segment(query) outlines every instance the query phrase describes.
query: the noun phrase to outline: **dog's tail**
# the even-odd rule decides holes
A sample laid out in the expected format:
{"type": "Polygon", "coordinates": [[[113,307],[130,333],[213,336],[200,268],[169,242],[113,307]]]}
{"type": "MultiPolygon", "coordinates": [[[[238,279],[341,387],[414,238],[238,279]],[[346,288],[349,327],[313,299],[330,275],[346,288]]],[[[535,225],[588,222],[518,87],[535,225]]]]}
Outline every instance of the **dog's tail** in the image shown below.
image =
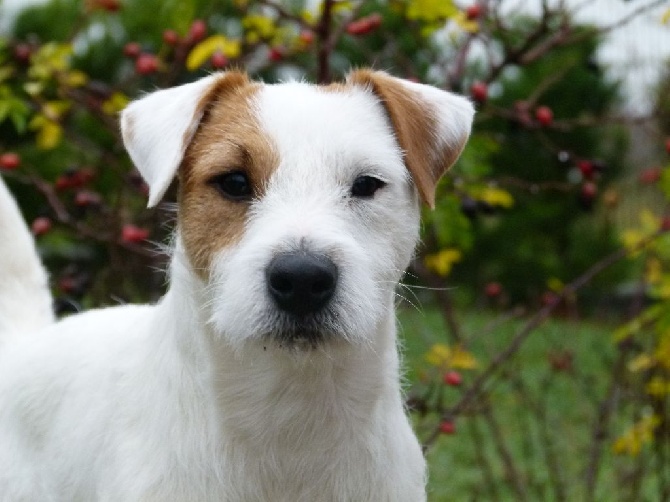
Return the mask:
{"type": "Polygon", "coordinates": [[[52,299],[48,284],[47,276],[37,252],[33,237],[26,225],[15,201],[1,177],[0,178],[0,343],[10,335],[36,330],[53,322],[52,299]]]}

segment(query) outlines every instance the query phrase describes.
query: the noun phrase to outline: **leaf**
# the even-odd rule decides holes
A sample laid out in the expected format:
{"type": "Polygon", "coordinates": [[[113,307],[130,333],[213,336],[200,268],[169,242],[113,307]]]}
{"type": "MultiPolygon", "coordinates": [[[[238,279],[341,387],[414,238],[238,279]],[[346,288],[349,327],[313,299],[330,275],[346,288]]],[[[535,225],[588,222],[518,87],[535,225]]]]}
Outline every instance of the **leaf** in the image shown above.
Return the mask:
{"type": "Polygon", "coordinates": [[[655,362],[654,358],[653,358],[647,354],[642,354],[632,359],[628,364],[628,370],[632,372],[637,372],[646,370],[654,366],[655,362]]]}
{"type": "Polygon", "coordinates": [[[406,15],[409,20],[417,20],[432,23],[449,18],[456,15],[459,11],[451,0],[409,0],[406,15]]]}
{"type": "Polygon", "coordinates": [[[661,172],[661,176],[659,182],[659,186],[666,198],[670,198],[670,166],[666,166],[661,172]]]}
{"type": "Polygon", "coordinates": [[[468,19],[466,15],[463,11],[460,11],[456,14],[452,18],[456,25],[460,27],[464,31],[470,33],[477,33],[479,30],[479,25],[478,21],[468,19]]]}
{"type": "Polygon", "coordinates": [[[437,367],[442,367],[446,366],[446,365],[451,353],[449,347],[443,344],[434,344],[425,356],[425,360],[430,364],[437,367]]]}
{"type": "Polygon", "coordinates": [[[662,398],[670,394],[670,381],[664,379],[659,376],[655,376],[649,381],[645,387],[646,393],[657,398],[662,398]]]}
{"type": "Polygon", "coordinates": [[[443,370],[452,369],[457,369],[468,370],[478,368],[478,363],[474,356],[460,346],[453,347],[453,349],[446,345],[437,343],[433,345],[425,356],[426,362],[443,370]]]}
{"type": "Polygon", "coordinates": [[[652,441],[653,437],[653,433],[656,428],[661,422],[660,418],[655,415],[649,415],[644,417],[631,427],[621,436],[615,441],[612,447],[615,454],[626,454],[630,456],[637,456],[641,451],[643,445],[652,441]]]}
{"type": "Polygon", "coordinates": [[[194,71],[200,67],[216,52],[221,52],[227,57],[231,59],[238,57],[241,51],[241,46],[239,40],[232,40],[222,35],[214,35],[207,38],[195,46],[190,52],[186,61],[186,66],[189,71],[194,71]]]}
{"type": "Polygon", "coordinates": [[[248,15],[242,19],[242,25],[245,31],[254,33],[262,39],[269,39],[274,35],[276,28],[275,21],[271,18],[267,16],[257,15],[248,15]]]}
{"type": "Polygon", "coordinates": [[[108,99],[104,101],[101,107],[104,113],[110,115],[114,115],[124,109],[129,102],[129,98],[124,93],[118,92],[114,92],[108,99]]]}
{"type": "Polygon", "coordinates": [[[31,121],[29,125],[30,129],[37,131],[36,143],[39,149],[47,150],[55,148],[61,141],[63,133],[62,127],[56,122],[48,118],[43,114],[37,114],[31,121]]]}
{"type": "Polygon", "coordinates": [[[514,200],[511,194],[505,190],[495,187],[487,186],[474,197],[495,207],[510,208],[514,205],[514,200]]]}
{"type": "Polygon", "coordinates": [[[475,357],[470,353],[459,346],[454,348],[450,363],[451,367],[455,369],[464,369],[462,370],[474,369],[478,367],[478,363],[475,357]]]}
{"type": "Polygon", "coordinates": [[[68,86],[73,88],[80,87],[86,84],[89,79],[87,75],[83,72],[79,70],[71,70],[65,74],[63,81],[64,84],[68,86]]]}
{"type": "Polygon", "coordinates": [[[37,136],[37,145],[40,149],[47,150],[55,148],[61,141],[63,134],[63,129],[58,123],[51,121],[47,121],[43,127],[42,127],[37,136]]]}
{"type": "Polygon", "coordinates": [[[454,264],[462,260],[462,253],[460,250],[453,248],[449,248],[441,250],[437,253],[431,255],[427,255],[424,259],[424,264],[431,270],[441,276],[444,277],[448,275],[452,269],[454,264]]]}

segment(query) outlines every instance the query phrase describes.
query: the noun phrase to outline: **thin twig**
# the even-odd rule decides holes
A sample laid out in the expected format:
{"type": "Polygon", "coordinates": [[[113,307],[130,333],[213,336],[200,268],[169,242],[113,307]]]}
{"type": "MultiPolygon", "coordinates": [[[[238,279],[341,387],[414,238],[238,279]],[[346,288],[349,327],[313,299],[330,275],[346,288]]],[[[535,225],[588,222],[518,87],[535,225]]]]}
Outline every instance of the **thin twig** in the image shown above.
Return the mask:
{"type": "MultiPolygon", "coordinates": [[[[559,293],[555,295],[551,301],[537,312],[514,337],[507,347],[492,360],[484,371],[480,373],[458,402],[450,409],[445,411],[445,416],[454,417],[460,415],[481,393],[484,386],[503,364],[507,362],[519,349],[532,332],[544,323],[561,302],[573,295],[579,290],[592,281],[594,277],[635,251],[640,251],[665,232],[658,232],[639,243],[634,249],[622,248],[610,254],[593,265],[584,273],[568,285],[559,293]]],[[[435,441],[440,433],[439,428],[435,428],[434,432],[425,440],[424,449],[428,449],[435,441]]]]}

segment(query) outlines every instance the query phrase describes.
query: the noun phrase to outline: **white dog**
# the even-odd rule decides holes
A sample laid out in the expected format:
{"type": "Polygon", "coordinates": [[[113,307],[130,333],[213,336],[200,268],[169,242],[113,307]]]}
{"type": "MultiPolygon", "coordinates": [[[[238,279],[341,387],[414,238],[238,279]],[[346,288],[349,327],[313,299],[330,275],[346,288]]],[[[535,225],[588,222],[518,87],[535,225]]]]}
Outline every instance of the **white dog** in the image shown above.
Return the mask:
{"type": "Polygon", "coordinates": [[[421,198],[432,206],[436,182],[461,152],[469,133],[474,110],[468,100],[434,88],[397,79],[380,72],[352,71],[345,83],[321,87],[296,82],[273,85],[254,83],[238,72],[219,73],[173,89],[157,91],[131,104],[122,115],[122,132],[127,149],[150,189],[149,206],[157,204],[176,175],[180,182],[178,221],[167,295],[156,305],[107,307],[53,322],[45,276],[31,239],[5,186],[0,190],[0,501],[232,501],[236,502],[391,501],[413,502],[425,500],[425,463],[402,404],[394,311],[394,290],[412,256],[418,237],[421,198]]]}

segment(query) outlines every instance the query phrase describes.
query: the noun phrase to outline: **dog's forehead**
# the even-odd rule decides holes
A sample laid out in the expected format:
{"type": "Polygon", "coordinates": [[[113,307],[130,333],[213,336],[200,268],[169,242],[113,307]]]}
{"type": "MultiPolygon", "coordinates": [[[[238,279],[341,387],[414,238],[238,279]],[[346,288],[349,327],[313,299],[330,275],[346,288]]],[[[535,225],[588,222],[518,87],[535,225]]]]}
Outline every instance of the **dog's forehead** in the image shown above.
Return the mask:
{"type": "Polygon", "coordinates": [[[346,155],[360,160],[399,153],[392,127],[383,106],[372,92],[362,87],[350,85],[317,86],[305,83],[293,82],[281,84],[262,86],[255,97],[258,123],[273,141],[283,158],[310,152],[314,155],[346,155]]]}

